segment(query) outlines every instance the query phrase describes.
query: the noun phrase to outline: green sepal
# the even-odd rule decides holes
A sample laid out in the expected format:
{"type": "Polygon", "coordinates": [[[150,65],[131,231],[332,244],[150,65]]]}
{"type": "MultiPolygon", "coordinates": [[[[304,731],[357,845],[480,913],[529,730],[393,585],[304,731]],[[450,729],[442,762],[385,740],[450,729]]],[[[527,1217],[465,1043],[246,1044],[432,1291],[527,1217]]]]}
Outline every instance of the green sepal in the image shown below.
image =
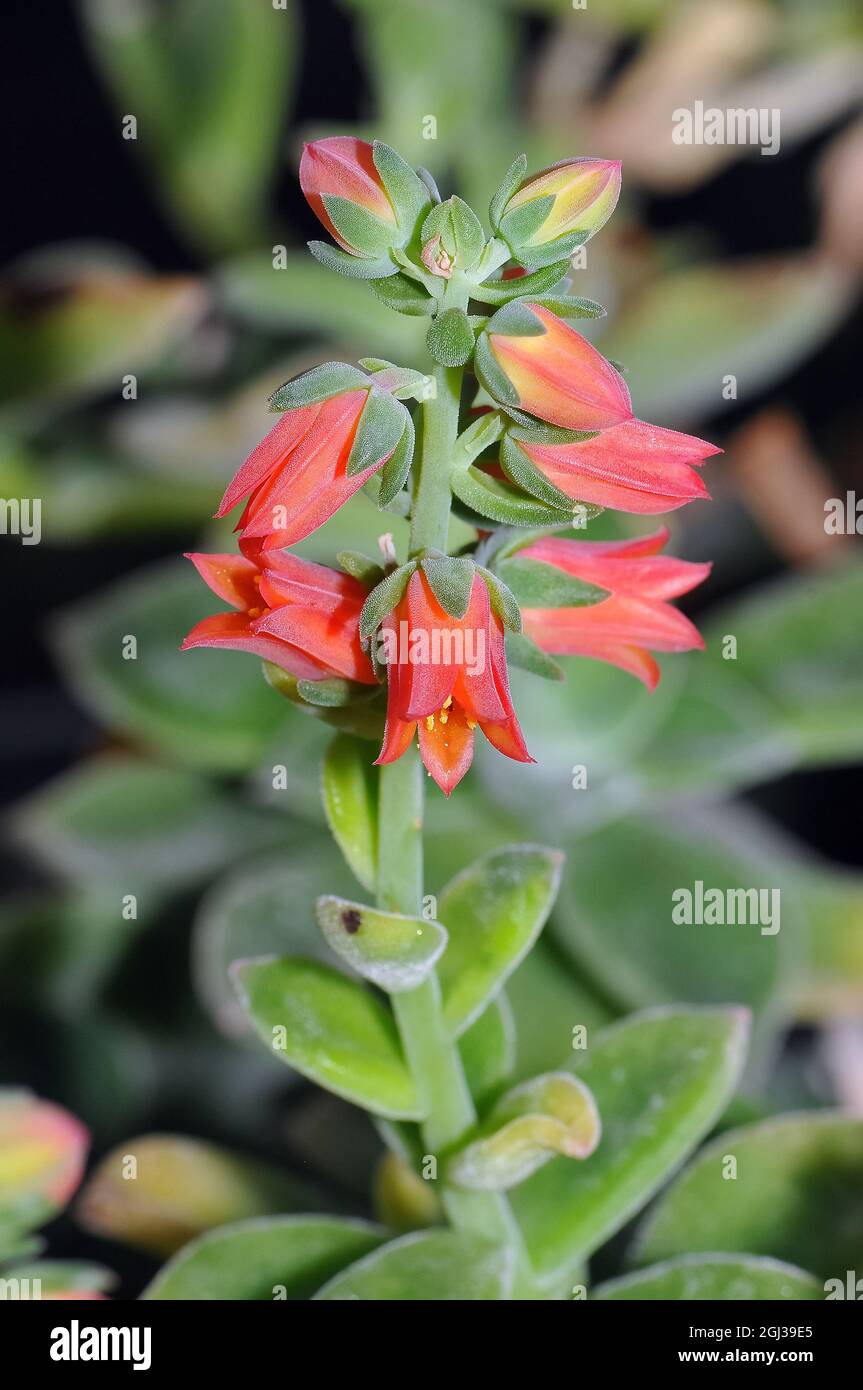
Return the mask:
{"type": "Polygon", "coordinates": [[[540,269],[528,275],[509,280],[495,280],[480,284],[471,290],[471,297],[492,305],[504,305],[515,299],[538,296],[553,290],[564,280],[569,269],[569,260],[562,260],[540,269]]]}
{"type": "Polygon", "coordinates": [[[400,366],[385,359],[372,357],[359,358],[360,366],[372,375],[374,386],[389,393],[397,399],[421,398],[421,392],[427,380],[427,375],[417,369],[400,366]]]}
{"type": "Polygon", "coordinates": [[[547,333],[546,327],[538,316],[533,313],[527,301],[523,299],[516,299],[500,307],[490,319],[486,328],[487,333],[513,337],[541,336],[547,333]]]}
{"type": "Polygon", "coordinates": [[[461,471],[468,468],[485,450],[499,440],[504,430],[504,423],[499,411],[490,411],[482,414],[467,427],[458,437],[452,451],[452,466],[454,470],[461,471]]]}
{"type": "MultiPolygon", "coordinates": [[[[384,504],[380,509],[403,518],[409,517],[411,501],[408,491],[404,490],[395,494],[391,501],[384,504]]],[[[370,477],[363,485],[362,491],[376,506],[380,506],[381,481],[385,469],[381,469],[370,477]]]]}
{"type": "Polygon", "coordinates": [[[466,313],[462,308],[452,307],[435,317],[429,327],[426,338],[426,346],[434,360],[446,367],[454,367],[461,366],[468,362],[474,350],[475,338],[473,329],[466,313]]]}
{"type": "Polygon", "coordinates": [[[375,296],[389,308],[399,313],[410,316],[433,315],[438,303],[419,282],[398,271],[396,266],[396,274],[390,278],[372,281],[370,287],[375,296]]]}
{"type": "MultiPolygon", "coordinates": [[[[522,261],[522,252],[526,243],[542,227],[555,204],[556,198],[552,193],[531,200],[504,214],[497,228],[498,233],[507,243],[513,252],[516,259],[522,261]]],[[[556,259],[560,261],[563,257],[559,254],[556,259]]]]}
{"type": "Polygon", "coordinates": [[[538,467],[522,451],[508,433],[502,441],[499,458],[500,463],[506,475],[514,485],[550,506],[562,511],[570,511],[573,505],[567,494],[549,481],[538,467]]]}
{"type": "Polygon", "coordinates": [[[557,1155],[575,1159],[586,1159],[596,1148],[602,1131],[595,1101],[589,1089],[572,1074],[560,1071],[536,1077],[517,1086],[500,1098],[461,1150],[450,1158],[447,1164],[447,1179],[466,1188],[497,1191],[506,1190],[519,1184],[557,1155]]]}
{"type": "Polygon", "coordinates": [[[441,555],[429,555],[420,560],[420,566],[440,606],[451,616],[459,619],[465,616],[469,604],[476,570],[472,560],[467,557],[452,557],[441,555]]]}
{"type": "Polygon", "coordinates": [[[350,550],[344,550],[337,553],[336,559],[339,566],[343,571],[356,579],[367,588],[373,587],[381,581],[385,572],[383,566],[361,552],[350,550]]]}
{"type": "Polygon", "coordinates": [[[531,302],[540,305],[564,319],[593,319],[606,316],[606,309],[597,302],[584,297],[565,294],[557,295],[539,294],[531,296],[531,302]]]}
{"type": "Polygon", "coordinates": [[[323,759],[321,775],[321,792],[324,811],[328,826],[348,865],[359,882],[372,894],[376,891],[378,859],[378,813],[377,776],[366,746],[359,740],[347,734],[337,734],[329,744],[323,759]]]}
{"type": "Polygon", "coordinates": [[[558,261],[565,257],[570,258],[574,252],[590,239],[591,233],[584,231],[575,231],[542,244],[520,247],[517,254],[518,260],[527,268],[532,270],[541,268],[558,261]]]}
{"type": "Polygon", "coordinates": [[[477,567],[484,580],[489,593],[492,610],[507,629],[516,634],[521,632],[522,624],[520,606],[512,591],[499,575],[478,565],[477,567]]]}
{"type": "Polygon", "coordinates": [[[369,393],[361,414],[346,467],[346,474],[352,477],[379,464],[393,453],[404,434],[409,417],[405,407],[386,391],[373,386],[369,393]]]}
{"type": "Polygon", "coordinates": [[[379,492],[377,501],[379,508],[383,509],[390,505],[402,490],[408,478],[413,461],[415,442],[415,432],[412,418],[407,413],[405,426],[401,437],[395,449],[381,471],[379,492]]]}
{"type": "Polygon", "coordinates": [[[508,433],[514,440],[520,443],[548,446],[581,443],[596,437],[601,431],[581,431],[570,429],[532,418],[526,425],[514,425],[509,428],[508,433]]]}
{"type": "Polygon", "coordinates": [[[262,664],[264,677],[270,687],[287,699],[298,709],[321,720],[336,729],[363,739],[379,741],[384,731],[384,711],[380,687],[361,687],[369,692],[368,696],[344,706],[331,706],[316,704],[304,699],[299,690],[300,683],[294,675],[265,660],[262,664]]]}
{"type": "Polygon", "coordinates": [[[370,698],[377,693],[375,687],[346,679],[336,677],[319,680],[300,679],[297,683],[297,692],[301,699],[311,704],[325,708],[343,708],[355,702],[359,698],[370,698]]]}
{"type": "Polygon", "coordinates": [[[395,210],[400,227],[406,234],[408,239],[412,236],[418,220],[428,207],[430,200],[428,191],[417,173],[402,158],[396,151],[382,141],[377,140],[373,142],[372,158],[386,192],[395,210]]]}
{"type": "Polygon", "coordinates": [[[497,231],[507,203],[523,182],[527,172],[528,163],[526,154],[522,153],[514,161],[508,170],[500,186],[491,201],[489,208],[489,221],[493,229],[497,231]]]}
{"type": "Polygon", "coordinates": [[[453,474],[450,481],[453,494],[475,515],[493,520],[503,525],[532,527],[557,526],[570,517],[536,499],[523,496],[510,485],[470,467],[465,471],[453,474]]]}
{"type": "Polygon", "coordinates": [[[360,614],[359,629],[361,638],[367,640],[371,638],[385,617],[395,609],[405,592],[407,585],[417,566],[418,561],[409,561],[386,576],[370,593],[360,614]]]}
{"type": "Polygon", "coordinates": [[[317,923],[326,942],[334,952],[364,978],[389,994],[395,994],[415,989],[430,975],[447,944],[447,932],[438,922],[388,912],[330,895],[318,898],[315,909],[317,923]]]}
{"type": "Polygon", "coordinates": [[[308,248],[314,258],[326,267],[348,277],[376,281],[394,276],[399,273],[399,266],[388,256],[369,258],[352,255],[342,249],[327,242],[312,240],[307,243],[308,248]]]}
{"type": "Polygon", "coordinates": [[[443,248],[461,271],[468,271],[479,260],[485,245],[485,235],[480,221],[469,205],[455,194],[445,201],[433,206],[423,223],[420,238],[423,246],[438,236],[443,248]]]}
{"type": "Polygon", "coordinates": [[[268,399],[268,408],[271,413],[287,411],[328,399],[338,394],[352,390],[369,388],[370,380],[366,373],[349,364],[335,361],[322,364],[284,383],[268,399]]]}
{"type": "MultiPolygon", "coordinates": [[[[488,325],[477,340],[474,352],[473,369],[481,385],[493,400],[509,410],[518,406],[519,398],[518,393],[491,350],[487,335],[488,325]]],[[[524,421],[529,423],[530,417],[524,416],[524,421]]]]}
{"type": "Polygon", "coordinates": [[[267,957],[233,962],[230,975],[239,999],[257,1034],[274,1056],[319,1085],[373,1113],[390,1119],[423,1119],[425,1108],[403,1054],[396,1026],[389,1010],[370,990],[320,962],[298,958],[267,957]]]}
{"type": "Polygon", "coordinates": [[[340,237],[360,255],[375,258],[387,252],[392,245],[402,245],[406,237],[393,224],[382,219],[350,200],[334,194],[323,194],[321,200],[329,218],[340,237]]]}
{"type": "Polygon", "coordinates": [[[562,682],[566,678],[563,669],[530,638],[523,633],[508,633],[506,637],[506,658],[509,667],[515,666],[541,678],[562,682]]]}
{"type": "Polygon", "coordinates": [[[532,608],[555,608],[592,606],[609,598],[609,591],[569,575],[552,565],[529,557],[517,556],[499,563],[497,571],[522,606],[532,608]]]}

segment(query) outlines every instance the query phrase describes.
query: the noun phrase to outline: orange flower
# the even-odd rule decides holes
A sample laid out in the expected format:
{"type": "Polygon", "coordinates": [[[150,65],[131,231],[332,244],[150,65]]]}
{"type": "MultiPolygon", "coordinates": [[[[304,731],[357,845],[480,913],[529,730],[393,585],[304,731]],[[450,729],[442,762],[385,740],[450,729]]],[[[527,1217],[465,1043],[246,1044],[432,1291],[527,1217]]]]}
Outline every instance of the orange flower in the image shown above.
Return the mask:
{"type": "Polygon", "coordinates": [[[378,637],[379,648],[388,670],[388,701],[386,731],[378,764],[393,762],[406,751],[418,729],[421,756],[426,768],[447,796],[471,767],[474,732],[477,725],[492,745],[514,761],[531,762],[510,698],[502,622],[492,610],[488,590],[481,577],[475,575],[466,612],[462,618],[451,617],[438,603],[424,574],[418,568],[411,577],[401,601],[384,621],[378,637]]]}
{"type": "Polygon", "coordinates": [[[614,664],[639,678],[652,690],[659,681],[660,670],[650,651],[681,652],[704,647],[703,639],[691,621],[667,601],[690,591],[710,575],[711,565],[694,563],[659,555],[668,538],[666,527],[649,536],[620,542],[589,542],[550,537],[519,550],[518,557],[548,564],[571,576],[609,591],[609,598],[585,607],[521,608],[525,634],[550,654],[587,656],[614,664]]]}
{"type": "MultiPolygon", "coordinates": [[[[337,230],[325,206],[324,197],[338,197],[361,208],[383,223],[389,224],[394,234],[397,227],[396,213],[374,162],[374,148],[370,143],[353,137],[336,136],[305,144],[299,170],[301,188],[310,206],[326,229],[342,249],[352,255],[364,255],[364,251],[354,246],[337,230]]],[[[389,241],[382,239],[380,250],[396,239],[392,234],[389,241]]]]}
{"type": "Polygon", "coordinates": [[[350,576],[287,553],[263,551],[258,543],[245,543],[245,554],[192,554],[188,555],[209,587],[233,609],[201,620],[186,637],[181,648],[214,647],[250,652],[290,672],[299,679],[315,681],[339,676],[370,685],[376,681],[369,661],[359,643],[358,618],[367,593],[360,583],[350,576]]]}

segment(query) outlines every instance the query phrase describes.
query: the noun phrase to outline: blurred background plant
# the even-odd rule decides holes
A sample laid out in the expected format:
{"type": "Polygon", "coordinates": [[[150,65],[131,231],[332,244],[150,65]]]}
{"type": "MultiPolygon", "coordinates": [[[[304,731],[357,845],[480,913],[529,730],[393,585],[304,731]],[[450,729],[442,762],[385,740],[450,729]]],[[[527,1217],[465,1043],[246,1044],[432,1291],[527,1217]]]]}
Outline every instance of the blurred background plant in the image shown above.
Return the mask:
{"type": "MultiPolygon", "coordinates": [[[[383,1149],[363,1114],[294,1080],[252,1044],[225,977],[237,955],[323,950],[310,910],[322,882],[351,897],[353,885],[324,828],[316,771],[329,731],[282,704],[249,661],[176,649],[209,602],[179,550],[218,548],[219,524],[200,529],[236,465],[269,426],[265,399],[278,383],[323,357],[417,359],[424,329],[310,260],[302,244],[315,230],[294,174],[302,138],[338,132],[381,136],[482,208],[518,148],[535,168],[575,152],[624,160],[624,197],[615,219],[573,280],[610,309],[595,328],[604,353],[624,363],[638,415],[715,440],[727,451],[706,470],[714,502],[674,514],[674,551],[715,563],[698,605],[708,653],[672,659],[653,697],[620,671],[574,660],[565,686],[514,678],[516,702],[538,768],[482,759],[448,806],[433,798],[427,854],[433,888],[489,847],[526,837],[567,850],[565,886],[543,941],[506,987],[517,1028],[519,1076],[563,1064],[575,1022],[597,1026],[650,1004],[738,1002],[755,1010],[755,1047],[728,1122],[838,1104],[863,1115],[863,867],[856,825],[863,737],[863,566],[858,538],[825,529],[825,502],[863,485],[859,366],[863,327],[863,18],[856,0],[594,0],[582,11],[561,0],[174,0],[87,0],[53,14],[47,52],[39,13],[13,5],[23,51],[3,98],[29,138],[4,152],[15,194],[0,302],[0,496],[42,499],[42,544],[3,539],[7,609],[3,736],[11,890],[0,915],[0,1083],[30,1086],[84,1118],[100,1154],[148,1143],[159,1182],[132,1201],[100,1165],[72,1214],[51,1227],[51,1251],[107,1263],[134,1294],[162,1255],[196,1232],[232,1218],[317,1205],[361,1214],[383,1149]],[[782,931],[673,926],[670,893],[699,879],[724,886],[781,886],[782,931]],[[782,149],[772,158],[744,145],[672,145],[671,111],[704,105],[780,108],[782,149]]],[[[313,556],[344,547],[374,550],[383,518],[362,496],[302,548],[313,556]]],[[[598,1261],[616,1270],[614,1245],[598,1261]]]]}

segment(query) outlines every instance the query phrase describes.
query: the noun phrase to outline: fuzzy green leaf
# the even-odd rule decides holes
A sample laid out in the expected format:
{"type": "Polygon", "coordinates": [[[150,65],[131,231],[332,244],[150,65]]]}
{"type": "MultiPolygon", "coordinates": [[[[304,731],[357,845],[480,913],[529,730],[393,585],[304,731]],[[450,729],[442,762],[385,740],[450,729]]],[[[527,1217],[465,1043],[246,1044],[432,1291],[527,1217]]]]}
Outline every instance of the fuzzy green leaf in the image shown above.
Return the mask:
{"type": "Polygon", "coordinates": [[[320,1085],[378,1115],[399,1119],[422,1119],[423,1107],[402,1053],[396,1026],[389,1011],[363,986],[314,961],[284,957],[237,961],[231,970],[238,996],[259,1036],[275,1056],[320,1085]]]}
{"type": "Polygon", "coordinates": [[[378,828],[376,780],[367,745],[347,734],[339,734],[333,739],[325,755],[322,770],[322,794],[327,823],[348,864],[358,879],[369,892],[375,892],[377,873],[377,844],[378,828]]]}
{"type": "Polygon", "coordinates": [[[593,606],[609,597],[608,591],[567,574],[550,564],[518,555],[499,564],[498,573],[512,591],[520,606],[532,608],[549,608],[593,606]]]}
{"type": "Polygon", "coordinates": [[[495,1093],[511,1076],[515,1062],[516,1044],[516,1032],[512,1012],[504,992],[500,991],[480,1016],[459,1038],[458,1047],[470,1091],[477,1104],[481,1109],[491,1093],[495,1093]]]}
{"type": "Polygon", "coordinates": [[[458,1037],[480,1014],[535,942],[553,905],[559,882],[563,857],[555,850],[529,845],[514,845],[495,850],[481,858],[451,881],[438,898],[438,915],[449,931],[449,944],[440,964],[444,1017],[451,1036],[458,1037]]]}
{"type": "Polygon", "coordinates": [[[557,681],[564,681],[564,671],[554,659],[548,655],[531,639],[523,633],[511,632],[506,635],[506,653],[507,661],[510,666],[516,666],[542,678],[557,681]]]}
{"type": "Polygon", "coordinates": [[[534,1266],[542,1279],[562,1274],[604,1242],[639,1210],[714,1124],[736,1087],[743,1064],[748,1018],[744,1010],[675,1008],[638,1014],[591,1037],[583,1060],[572,1068],[591,1090],[602,1118],[604,1138],[592,1156],[578,1165],[556,1158],[512,1193],[511,1200],[534,1266]]]}
{"type": "Polygon", "coordinates": [[[413,461],[415,446],[415,428],[411,416],[406,412],[405,427],[397,445],[380,472],[380,482],[377,499],[377,506],[382,509],[391,506],[407,482],[413,461]]]}
{"type": "Polygon", "coordinates": [[[491,305],[504,305],[513,300],[529,297],[533,299],[557,288],[566,277],[570,264],[568,260],[562,260],[540,269],[530,274],[507,280],[499,279],[485,282],[471,289],[471,297],[491,305]]]}
{"type": "Polygon", "coordinates": [[[367,639],[372,636],[386,616],[393,611],[403,596],[408,583],[416,567],[416,562],[410,561],[390,573],[371,591],[361,611],[359,627],[361,637],[367,639]]]}
{"type": "Polygon", "coordinates": [[[375,296],[389,308],[401,314],[413,317],[433,314],[438,303],[420,283],[400,272],[391,277],[372,281],[370,287],[375,296]]]}
{"type": "Polygon", "coordinates": [[[407,427],[408,415],[405,407],[387,392],[371,387],[361,414],[346,466],[347,475],[351,477],[363,472],[391,456],[398,445],[407,427]]]}
{"type": "Polygon", "coordinates": [[[446,946],[447,934],[437,922],[391,913],[333,896],[325,896],[318,899],[316,910],[318,925],[329,947],[359,974],[389,994],[395,994],[414,989],[428,977],[446,946]]]}
{"type": "Polygon", "coordinates": [[[442,365],[449,367],[461,366],[469,360],[473,352],[475,344],[474,333],[464,309],[454,307],[446,310],[433,319],[426,336],[426,345],[431,356],[442,365]]]}
{"type": "Polygon", "coordinates": [[[548,506],[537,499],[526,498],[511,486],[472,467],[463,472],[452,474],[451,487],[454,494],[472,512],[481,517],[488,518],[507,526],[558,526],[568,518],[565,514],[548,506]]]}
{"type": "Polygon", "coordinates": [[[323,194],[322,201],[329,218],[341,238],[356,252],[365,257],[375,258],[388,251],[391,246],[403,244],[404,236],[391,222],[385,221],[349,199],[337,195],[323,194]]]}
{"type": "Polygon", "coordinates": [[[394,276],[399,273],[399,268],[389,256],[379,256],[372,258],[351,255],[340,248],[319,240],[312,240],[307,243],[309,250],[317,261],[326,267],[350,278],[362,279],[376,281],[394,276]]]}
{"type": "Polygon", "coordinates": [[[637,1238],[633,1261],[644,1264],[697,1252],[744,1252],[785,1260],[809,1269],[824,1279],[839,1278],[844,1286],[846,1270],[863,1270],[863,1118],[831,1112],[782,1115],[724,1133],[705,1148],[660,1199],[637,1238]]]}
{"type": "Polygon", "coordinates": [[[222,1227],[188,1243],[161,1269],[142,1295],[144,1299],[182,1301],[306,1299],[348,1263],[361,1257],[380,1244],[384,1232],[365,1222],[325,1216],[273,1216],[222,1227]]]}
{"type": "Polygon", "coordinates": [[[527,172],[528,163],[526,154],[522,153],[514,161],[505,175],[489,206],[489,218],[490,224],[494,230],[498,229],[504,210],[509,200],[523,182],[527,172]]]}
{"type": "Polygon", "coordinates": [[[409,1234],[389,1243],[337,1275],[316,1295],[317,1299],[333,1301],[450,1301],[507,1300],[512,1286],[512,1252],[506,1247],[496,1246],[475,1236],[447,1230],[409,1234]]]}
{"type": "Polygon", "coordinates": [[[420,565],[436,599],[445,612],[453,617],[463,618],[469,605],[476,569],[471,558],[442,556],[428,556],[421,560],[420,565]]]}
{"type": "Polygon", "coordinates": [[[824,1296],[823,1284],[805,1270],[779,1261],[748,1255],[707,1254],[686,1256],[649,1267],[645,1270],[603,1283],[590,1292],[591,1300],[684,1301],[742,1301],[821,1300],[824,1296]]]}
{"type": "Polygon", "coordinates": [[[462,1149],[453,1156],[447,1165],[448,1177],[458,1185],[484,1190],[505,1190],[518,1185],[557,1155],[573,1159],[585,1159],[595,1150],[600,1138],[600,1120],[593,1097],[585,1084],[566,1072],[556,1072],[534,1078],[515,1087],[498,1101],[462,1149]]]}
{"type": "Polygon", "coordinates": [[[400,226],[408,238],[413,234],[418,219],[428,208],[430,200],[428,191],[419,176],[393,148],[379,140],[374,140],[372,153],[373,161],[386,191],[395,209],[400,226]]]}
{"type": "Polygon", "coordinates": [[[370,385],[368,374],[344,362],[330,362],[320,365],[280,386],[268,399],[270,412],[281,412],[322,401],[340,393],[358,389],[368,389],[370,385]]]}

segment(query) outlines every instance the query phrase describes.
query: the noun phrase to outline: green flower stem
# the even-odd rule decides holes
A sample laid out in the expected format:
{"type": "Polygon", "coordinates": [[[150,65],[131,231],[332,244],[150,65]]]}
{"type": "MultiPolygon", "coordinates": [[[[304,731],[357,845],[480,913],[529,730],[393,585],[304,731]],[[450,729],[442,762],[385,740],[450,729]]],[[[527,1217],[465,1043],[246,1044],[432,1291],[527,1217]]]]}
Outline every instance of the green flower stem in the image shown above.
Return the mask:
{"type": "MultiPolygon", "coordinates": [[[[393,995],[393,1007],[407,1060],[424,1100],[427,1116],[422,1128],[423,1140],[433,1156],[457,1143],[477,1119],[457,1045],[449,1039],[444,1022],[439,981],[434,972],[418,989],[393,995]]],[[[383,909],[414,916],[421,915],[423,899],[423,833],[424,773],[415,745],[398,760],[379,769],[378,905],[383,909]]],[[[438,366],[434,370],[435,394],[424,401],[422,453],[412,510],[410,548],[412,556],[427,546],[446,551],[450,504],[449,468],[458,428],[463,369],[438,366]]],[[[515,1251],[517,1266],[514,1296],[523,1299],[538,1297],[520,1234],[506,1198],[499,1193],[473,1191],[443,1183],[442,1200],[449,1219],[456,1226],[507,1244],[515,1251]]],[[[444,296],[445,307],[466,307],[468,290],[452,278],[444,296]]]]}

